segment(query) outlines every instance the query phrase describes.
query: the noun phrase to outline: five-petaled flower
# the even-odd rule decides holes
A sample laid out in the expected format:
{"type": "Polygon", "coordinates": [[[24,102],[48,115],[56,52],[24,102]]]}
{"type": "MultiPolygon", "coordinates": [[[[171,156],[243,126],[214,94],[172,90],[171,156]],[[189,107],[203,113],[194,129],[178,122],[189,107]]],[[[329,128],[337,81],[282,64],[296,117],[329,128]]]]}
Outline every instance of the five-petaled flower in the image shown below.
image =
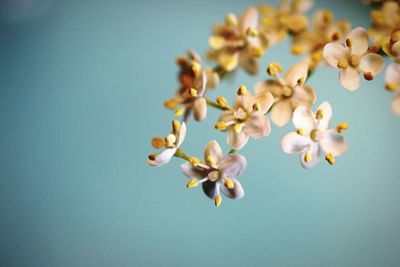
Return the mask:
{"type": "Polygon", "coordinates": [[[397,92],[393,99],[391,104],[392,108],[392,109],[396,115],[400,116],[400,63],[398,63],[392,62],[387,68],[385,74],[386,89],[393,92],[397,92]]]}
{"type": "Polygon", "coordinates": [[[289,133],[282,138],[281,143],[281,147],[285,153],[294,154],[300,154],[301,165],[306,169],[314,167],[319,161],[321,152],[325,154],[325,158],[331,166],[335,161],[335,157],[341,155],[346,151],[348,146],[341,133],[348,128],[348,123],[339,123],[335,129],[328,129],[332,114],[332,108],[328,102],[323,102],[319,107],[315,114],[306,106],[298,106],[294,112],[292,121],[297,130],[289,133]]]}
{"type": "Polygon", "coordinates": [[[183,142],[185,138],[186,134],[186,126],[185,122],[180,123],[176,120],[172,120],[172,132],[164,138],[158,137],[154,137],[152,140],[152,146],[158,149],[164,147],[165,149],[164,151],[158,154],[152,154],[148,156],[148,164],[152,166],[161,166],[168,163],[174,155],[183,142]]]}
{"type": "Polygon", "coordinates": [[[369,39],[366,30],[360,27],[357,27],[348,34],[345,40],[345,46],[332,42],[325,45],[323,52],[323,56],[329,65],[340,69],[339,78],[342,86],[351,91],[358,89],[360,85],[360,80],[359,73],[363,73],[365,80],[371,80],[384,69],[384,60],[380,55],[376,54],[376,47],[369,51],[369,39]]]}
{"type": "Polygon", "coordinates": [[[282,70],[281,64],[275,63],[269,64],[267,71],[272,77],[277,77],[273,80],[267,80],[258,82],[255,86],[255,91],[256,95],[262,95],[267,93],[271,93],[275,99],[275,103],[271,109],[271,118],[274,123],[275,124],[280,127],[284,126],[290,119],[295,108],[300,105],[304,105],[309,107],[313,105],[316,100],[316,95],[313,89],[309,86],[304,84],[307,78],[308,68],[308,64],[304,61],[290,67],[283,78],[279,74],[282,70]]]}
{"type": "Polygon", "coordinates": [[[239,64],[248,74],[256,74],[259,70],[259,59],[264,53],[268,47],[268,40],[266,36],[258,30],[258,11],[254,8],[247,8],[242,14],[239,19],[232,13],[227,15],[224,23],[216,26],[213,31],[213,35],[209,38],[209,42],[211,49],[208,53],[208,58],[217,62],[224,70],[229,72],[235,70],[239,64]]]}
{"type": "Polygon", "coordinates": [[[247,142],[250,136],[255,139],[269,135],[271,131],[269,119],[265,114],[271,107],[274,101],[274,99],[271,93],[256,94],[255,97],[251,95],[244,85],[241,85],[237,92],[237,96],[235,101],[233,107],[226,106],[226,111],[221,116],[215,126],[216,130],[228,130],[227,142],[232,149],[241,149],[247,142]]]}
{"type": "Polygon", "coordinates": [[[188,189],[189,188],[197,187],[201,183],[204,192],[207,196],[214,200],[217,207],[220,206],[222,200],[221,196],[221,192],[227,197],[233,199],[241,199],[244,195],[244,191],[242,186],[237,179],[243,172],[247,164],[246,158],[238,154],[232,154],[224,155],[218,143],[214,140],[209,142],[204,151],[204,161],[198,161],[194,163],[186,162],[181,165],[181,170],[190,180],[187,184],[188,189]]]}

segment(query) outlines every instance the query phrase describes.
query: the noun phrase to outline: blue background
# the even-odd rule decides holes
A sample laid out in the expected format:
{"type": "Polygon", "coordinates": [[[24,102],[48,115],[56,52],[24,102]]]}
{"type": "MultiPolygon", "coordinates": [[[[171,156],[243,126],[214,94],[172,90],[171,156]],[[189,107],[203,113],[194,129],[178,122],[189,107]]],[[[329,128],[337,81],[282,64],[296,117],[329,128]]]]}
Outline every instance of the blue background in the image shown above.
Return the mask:
{"type": "MultiPolygon", "coordinates": [[[[151,136],[167,134],[173,115],[161,105],[177,88],[175,57],[191,47],[204,55],[212,25],[222,20],[227,12],[240,13],[246,6],[257,5],[258,1],[125,1],[53,1],[23,0],[34,5],[18,8],[1,5],[0,47],[0,266],[322,266],[400,266],[399,151],[400,118],[393,115],[389,105],[392,95],[384,90],[382,74],[370,83],[363,81],[360,91],[350,93],[340,86],[335,69],[322,67],[308,81],[318,93],[317,105],[327,99],[334,108],[333,125],[344,120],[351,124],[345,135],[351,147],[332,167],[323,162],[310,171],[300,168],[297,156],[283,154],[279,144],[281,137],[293,128],[290,124],[281,129],[273,126],[271,137],[252,141],[240,152],[248,158],[248,167],[241,180],[246,192],[246,197],[239,201],[225,199],[218,210],[199,188],[191,190],[184,188],[187,180],[179,171],[180,160],[160,168],[152,168],[146,165],[147,154],[154,152],[150,145],[151,136]]],[[[206,142],[216,138],[227,152],[225,135],[214,130],[213,126],[220,114],[211,108],[205,123],[190,122],[184,148],[188,153],[201,156],[206,142]]],[[[315,8],[332,8],[337,19],[349,19],[353,26],[369,26],[369,8],[356,1],[316,1],[315,8]]],[[[264,70],[252,78],[239,71],[235,78],[224,82],[217,92],[211,92],[209,96],[223,95],[232,100],[238,86],[243,82],[251,89],[257,81],[266,78],[264,70]]],[[[289,53],[290,44],[288,39],[284,44],[271,48],[263,59],[262,71],[270,61],[280,61],[285,68],[300,60],[289,53]]]]}

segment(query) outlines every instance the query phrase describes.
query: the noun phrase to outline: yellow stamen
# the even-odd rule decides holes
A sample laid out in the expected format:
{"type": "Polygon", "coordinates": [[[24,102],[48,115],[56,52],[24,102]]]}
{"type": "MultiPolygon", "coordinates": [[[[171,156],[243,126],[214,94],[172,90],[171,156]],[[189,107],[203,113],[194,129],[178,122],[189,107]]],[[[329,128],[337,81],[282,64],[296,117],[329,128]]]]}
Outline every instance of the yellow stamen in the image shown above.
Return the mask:
{"type": "Polygon", "coordinates": [[[236,133],[240,133],[242,131],[243,125],[242,123],[236,123],[238,124],[234,124],[232,129],[234,129],[232,130],[236,133]]]}
{"type": "Polygon", "coordinates": [[[224,108],[226,108],[228,106],[228,102],[227,101],[224,97],[220,96],[218,96],[217,95],[216,100],[219,105],[220,106],[224,108]]]}
{"type": "Polygon", "coordinates": [[[327,153],[325,157],[325,158],[330,165],[333,165],[335,163],[335,159],[332,153],[327,153]]]}
{"type": "Polygon", "coordinates": [[[200,164],[200,160],[198,158],[194,157],[190,157],[187,159],[189,163],[190,162],[193,166],[198,166],[196,165],[200,164]]]}
{"type": "Polygon", "coordinates": [[[258,30],[254,28],[251,27],[247,29],[246,34],[251,37],[257,37],[258,33],[258,30]]]}
{"type": "Polygon", "coordinates": [[[241,85],[238,90],[237,93],[237,95],[242,96],[246,95],[247,91],[247,87],[245,85],[241,85]]]}
{"type": "Polygon", "coordinates": [[[305,135],[305,130],[303,129],[297,129],[296,132],[298,135],[305,135]]]}
{"type": "Polygon", "coordinates": [[[273,62],[269,64],[267,69],[267,73],[272,77],[276,77],[277,73],[283,72],[281,71],[283,70],[281,65],[280,64],[276,62],[273,62]]]}
{"type": "Polygon", "coordinates": [[[229,178],[225,178],[224,183],[225,187],[229,189],[234,189],[234,184],[233,180],[229,178]]]}
{"type": "Polygon", "coordinates": [[[264,54],[264,50],[261,48],[257,46],[254,46],[250,48],[250,52],[252,56],[259,58],[260,57],[264,54]]]}
{"type": "Polygon", "coordinates": [[[353,67],[357,67],[359,65],[360,61],[360,57],[356,55],[351,55],[348,60],[349,64],[353,67]]]}
{"type": "Polygon", "coordinates": [[[173,119],[172,124],[173,133],[178,134],[178,133],[180,129],[180,122],[178,120],[174,120],[173,119]]]}
{"type": "Polygon", "coordinates": [[[323,119],[324,115],[324,111],[322,109],[318,109],[315,116],[316,116],[316,119],[319,120],[323,119]]]}
{"type": "Polygon", "coordinates": [[[182,116],[183,113],[185,109],[184,108],[180,108],[176,110],[174,114],[174,115],[178,116],[182,116]]]}
{"type": "Polygon", "coordinates": [[[311,140],[316,141],[318,134],[319,133],[317,129],[314,129],[310,132],[310,136],[311,140]]]}
{"type": "Polygon", "coordinates": [[[304,50],[301,46],[297,45],[293,45],[291,48],[291,52],[295,55],[299,55],[303,53],[304,51],[304,50]]]}
{"type": "Polygon", "coordinates": [[[193,188],[198,186],[198,184],[197,180],[193,179],[189,181],[186,186],[188,188],[193,188]]]}
{"type": "Polygon", "coordinates": [[[164,106],[169,109],[173,110],[174,109],[178,106],[179,102],[176,98],[171,98],[164,102],[164,106]]]}
{"type": "Polygon", "coordinates": [[[352,42],[351,39],[348,38],[345,40],[346,46],[350,48],[352,46],[352,42]]]}
{"type": "Polygon", "coordinates": [[[336,129],[338,133],[341,133],[348,129],[349,127],[348,123],[342,122],[344,123],[341,123],[337,124],[336,129]]]}
{"type": "Polygon", "coordinates": [[[394,91],[398,88],[397,87],[396,83],[386,83],[385,86],[385,88],[389,91],[393,92],[394,91]]]}
{"type": "Polygon", "coordinates": [[[236,15],[232,13],[229,13],[225,18],[225,22],[227,26],[232,26],[232,27],[237,25],[238,23],[238,19],[236,15]]]}
{"type": "Polygon", "coordinates": [[[198,75],[201,71],[202,67],[200,63],[196,61],[192,61],[191,66],[192,71],[194,75],[194,76],[198,76],[198,75]]]}
{"type": "Polygon", "coordinates": [[[297,84],[297,85],[302,86],[304,85],[305,79],[306,78],[302,77],[298,79],[297,84]]]}
{"type": "Polygon", "coordinates": [[[346,59],[343,58],[339,60],[337,64],[337,67],[341,69],[344,69],[348,67],[348,63],[346,59]]]}
{"type": "Polygon", "coordinates": [[[258,102],[257,102],[253,104],[253,111],[260,111],[261,109],[261,104],[258,102]]]}
{"type": "Polygon", "coordinates": [[[311,53],[311,57],[312,61],[317,62],[319,62],[320,61],[322,57],[322,53],[320,51],[316,51],[311,53]]]}
{"type": "Polygon", "coordinates": [[[374,79],[374,77],[372,73],[370,72],[364,72],[363,75],[365,80],[370,81],[374,79]]]}
{"type": "Polygon", "coordinates": [[[224,121],[220,121],[216,123],[214,127],[216,130],[225,130],[227,127],[224,121]]]}
{"type": "Polygon", "coordinates": [[[333,19],[333,15],[332,12],[328,11],[324,11],[322,15],[322,18],[325,23],[328,23],[326,24],[332,23],[333,19]]]}
{"type": "Polygon", "coordinates": [[[210,155],[208,156],[207,156],[206,160],[208,164],[213,165],[216,163],[215,159],[210,155]]]}
{"type": "Polygon", "coordinates": [[[174,134],[170,134],[166,136],[164,141],[165,143],[165,145],[167,148],[172,147],[173,147],[175,143],[177,140],[176,136],[174,134]]]}
{"type": "Polygon", "coordinates": [[[310,152],[308,151],[305,153],[304,160],[307,164],[308,163],[312,160],[312,157],[310,152]]]}
{"type": "Polygon", "coordinates": [[[217,50],[218,50],[224,47],[225,43],[225,39],[223,37],[219,36],[211,36],[208,41],[211,48],[217,50]]]}
{"type": "Polygon", "coordinates": [[[215,202],[215,206],[218,207],[220,206],[222,201],[222,197],[219,195],[217,195],[214,200],[215,202]]]}
{"type": "Polygon", "coordinates": [[[153,137],[152,140],[152,146],[157,149],[159,149],[165,145],[164,139],[160,137],[153,137]]]}
{"type": "Polygon", "coordinates": [[[194,88],[190,88],[189,92],[192,97],[194,97],[198,96],[198,91],[194,88]]]}

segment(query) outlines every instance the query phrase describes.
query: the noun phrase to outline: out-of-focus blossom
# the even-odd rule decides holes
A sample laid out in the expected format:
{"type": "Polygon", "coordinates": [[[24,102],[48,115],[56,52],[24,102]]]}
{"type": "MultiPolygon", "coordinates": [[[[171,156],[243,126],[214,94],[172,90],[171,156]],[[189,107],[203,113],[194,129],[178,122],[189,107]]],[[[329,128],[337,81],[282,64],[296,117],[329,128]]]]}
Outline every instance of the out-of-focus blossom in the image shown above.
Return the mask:
{"type": "Polygon", "coordinates": [[[327,63],[331,66],[339,69],[339,78],[342,86],[351,91],[358,89],[360,85],[360,80],[359,73],[363,74],[365,80],[371,80],[384,69],[384,60],[380,55],[376,54],[376,50],[374,49],[369,50],[369,39],[367,31],[361,27],[357,27],[348,34],[345,40],[345,46],[332,42],[325,45],[323,52],[323,56],[327,63]]]}
{"type": "Polygon", "coordinates": [[[271,93],[275,100],[275,102],[271,109],[271,118],[274,123],[275,124],[280,127],[284,126],[290,119],[295,108],[300,105],[304,105],[310,107],[316,102],[316,95],[313,89],[309,86],[304,84],[307,78],[308,68],[308,64],[304,61],[290,67],[283,78],[279,74],[282,70],[281,64],[273,63],[269,64],[267,71],[274,79],[267,80],[258,82],[255,86],[255,94],[258,96],[271,93]]]}
{"type": "Polygon", "coordinates": [[[148,164],[152,166],[161,166],[168,163],[174,155],[183,142],[185,138],[186,134],[186,126],[185,122],[180,123],[176,120],[172,120],[172,132],[164,138],[158,137],[153,137],[152,142],[153,147],[159,149],[164,147],[165,150],[158,154],[152,154],[148,156],[148,164]]]}
{"type": "Polygon", "coordinates": [[[323,102],[319,107],[315,115],[307,106],[301,106],[297,107],[293,114],[293,123],[297,130],[289,133],[282,138],[281,142],[281,146],[284,152],[290,154],[300,154],[300,161],[302,166],[307,169],[313,167],[319,162],[321,153],[325,153],[325,158],[331,165],[335,163],[335,157],[341,155],[346,151],[348,146],[341,133],[348,128],[348,123],[339,123],[335,129],[328,129],[332,114],[332,108],[328,102],[323,102]]]}
{"type": "Polygon", "coordinates": [[[313,27],[311,31],[304,31],[297,35],[293,37],[292,49],[292,53],[297,54],[310,53],[310,63],[314,66],[320,62],[322,58],[322,52],[325,45],[330,42],[338,42],[342,41],[350,29],[350,24],[348,21],[344,20],[335,21],[332,12],[328,10],[319,10],[314,13],[313,20],[313,27]]]}
{"type": "Polygon", "coordinates": [[[387,68],[385,74],[386,89],[392,92],[396,92],[391,104],[392,108],[392,109],[396,115],[400,116],[400,63],[398,63],[392,62],[387,68]]]}
{"type": "Polygon", "coordinates": [[[227,197],[233,199],[241,199],[244,195],[244,191],[242,186],[237,177],[241,176],[247,164],[246,158],[238,154],[232,154],[224,155],[218,143],[214,140],[209,142],[204,151],[204,161],[199,160],[194,163],[187,162],[181,165],[181,170],[190,180],[187,184],[188,189],[189,188],[197,187],[201,183],[204,192],[207,196],[215,201],[215,206],[219,207],[222,201],[221,192],[227,197]]]}
{"type": "MultiPolygon", "coordinates": [[[[400,63],[400,29],[398,30],[394,31],[391,35],[390,40],[386,41],[382,47],[385,53],[390,56],[393,60],[399,63],[400,63]]],[[[400,24],[399,27],[400,28],[400,24]]]]}
{"type": "Polygon", "coordinates": [[[241,15],[239,19],[233,14],[229,14],[226,16],[225,23],[215,26],[212,36],[209,39],[209,44],[211,49],[208,53],[208,58],[217,62],[224,70],[229,72],[234,70],[239,66],[241,67],[250,74],[256,74],[259,70],[259,59],[264,53],[268,47],[268,41],[264,33],[260,32],[258,28],[258,11],[254,8],[247,8],[241,15]]]}
{"type": "Polygon", "coordinates": [[[189,51],[188,54],[188,58],[180,57],[176,60],[180,68],[179,79],[181,85],[177,92],[175,97],[167,100],[164,104],[168,109],[176,109],[175,114],[180,115],[185,114],[184,120],[187,120],[189,113],[193,111],[195,120],[200,121],[206,118],[207,112],[207,108],[206,99],[203,97],[207,86],[216,86],[219,82],[219,75],[210,68],[204,68],[199,57],[195,52],[189,51]]]}
{"type": "Polygon", "coordinates": [[[376,9],[371,11],[371,16],[372,24],[369,29],[369,33],[372,39],[376,42],[378,46],[383,46],[390,38],[392,32],[400,29],[400,2],[396,1],[385,1],[380,9],[376,9]]]}
{"type": "Polygon", "coordinates": [[[271,107],[274,101],[272,94],[268,92],[252,96],[248,91],[243,84],[238,90],[236,99],[233,107],[226,106],[227,111],[222,114],[215,126],[217,130],[228,130],[227,142],[232,149],[241,149],[247,142],[250,136],[255,139],[269,135],[271,131],[269,119],[266,115],[267,112],[271,107]]]}
{"type": "Polygon", "coordinates": [[[294,34],[295,35],[307,29],[308,20],[304,13],[311,8],[313,4],[313,0],[295,0],[291,1],[281,1],[278,7],[271,6],[266,4],[259,5],[259,9],[261,16],[260,23],[262,31],[266,34],[271,45],[281,42],[285,39],[288,33],[294,34]]]}

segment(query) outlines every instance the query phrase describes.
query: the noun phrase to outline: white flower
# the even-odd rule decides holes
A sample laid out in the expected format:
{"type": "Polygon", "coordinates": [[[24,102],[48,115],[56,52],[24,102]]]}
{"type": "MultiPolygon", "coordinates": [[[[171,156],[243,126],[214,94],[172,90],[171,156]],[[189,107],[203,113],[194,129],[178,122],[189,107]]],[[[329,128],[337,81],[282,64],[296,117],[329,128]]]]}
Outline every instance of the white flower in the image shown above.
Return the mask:
{"type": "Polygon", "coordinates": [[[168,163],[174,155],[183,142],[185,138],[186,134],[186,126],[185,122],[179,123],[176,119],[172,123],[172,127],[173,129],[171,133],[167,135],[164,139],[158,138],[153,138],[153,146],[157,148],[166,147],[164,151],[158,154],[153,154],[149,155],[148,160],[148,164],[152,166],[161,166],[168,163]],[[159,145],[154,145],[154,143],[159,143],[159,145]]]}
{"type": "Polygon", "coordinates": [[[341,133],[348,128],[347,123],[341,123],[337,125],[336,129],[327,129],[332,116],[332,109],[329,103],[325,101],[320,106],[315,115],[307,106],[301,106],[297,107],[293,114],[293,123],[297,130],[289,133],[281,139],[281,146],[284,152],[290,154],[300,154],[301,165],[305,168],[313,168],[319,161],[321,152],[325,154],[325,159],[332,165],[335,161],[335,157],[341,155],[346,151],[348,146],[341,133]]]}
{"type": "Polygon", "coordinates": [[[227,197],[233,199],[241,199],[244,195],[244,191],[242,186],[236,178],[240,176],[244,170],[247,164],[246,158],[238,154],[233,154],[223,155],[221,148],[217,142],[214,140],[209,142],[204,151],[204,161],[199,161],[194,164],[187,162],[181,165],[181,170],[190,180],[187,185],[188,188],[192,188],[202,184],[204,193],[210,198],[215,200],[215,205],[218,207],[221,203],[222,199],[220,194],[221,192],[227,197]]]}
{"type": "Polygon", "coordinates": [[[239,88],[233,108],[227,106],[227,111],[224,112],[215,126],[216,130],[228,130],[228,134],[227,141],[230,147],[234,149],[241,149],[247,142],[250,136],[255,139],[269,135],[271,131],[269,119],[265,114],[271,107],[274,101],[274,99],[271,93],[265,93],[252,96],[250,94],[244,85],[239,88]]]}
{"type": "Polygon", "coordinates": [[[371,80],[383,70],[384,64],[383,58],[377,54],[372,52],[368,52],[369,46],[369,39],[366,30],[360,27],[357,27],[348,34],[346,38],[345,46],[335,43],[329,43],[324,47],[323,56],[327,63],[332,66],[340,69],[339,78],[342,86],[351,91],[358,89],[360,85],[360,80],[359,73],[363,73],[365,80],[371,80]]]}
{"type": "Polygon", "coordinates": [[[392,109],[396,115],[400,116],[400,63],[397,63],[393,62],[388,66],[386,70],[385,77],[386,87],[389,91],[396,92],[396,94],[393,99],[391,104],[392,108],[392,109]]]}

